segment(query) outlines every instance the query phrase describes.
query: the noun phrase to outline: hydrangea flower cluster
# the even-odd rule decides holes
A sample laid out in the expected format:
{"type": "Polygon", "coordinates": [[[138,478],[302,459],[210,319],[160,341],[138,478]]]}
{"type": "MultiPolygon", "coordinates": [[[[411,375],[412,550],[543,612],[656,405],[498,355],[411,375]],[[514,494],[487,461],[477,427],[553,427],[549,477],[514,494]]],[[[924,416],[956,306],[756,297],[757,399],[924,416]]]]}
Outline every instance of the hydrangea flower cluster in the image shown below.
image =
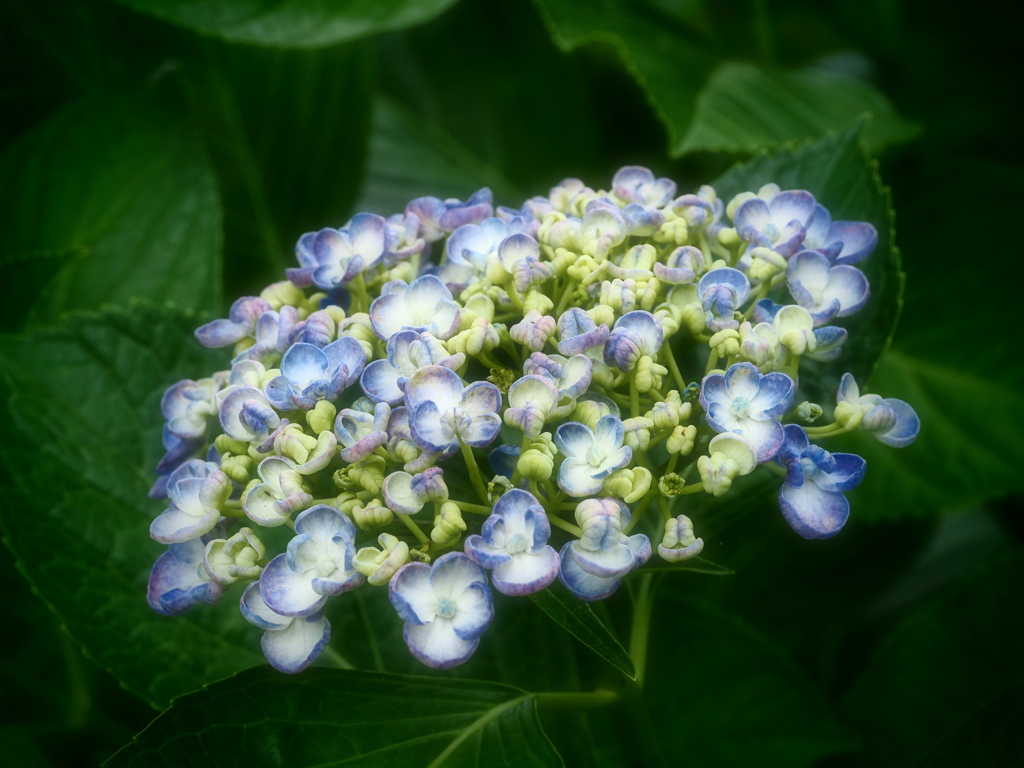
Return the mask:
{"type": "Polygon", "coordinates": [[[766,186],[723,202],[709,185],[680,196],[675,183],[640,167],[625,167],[600,191],[571,178],[517,208],[496,207],[487,188],[464,201],[418,198],[390,218],[362,212],[343,225],[302,235],[288,279],[235,302],[228,316],[200,327],[195,335],[207,347],[230,348],[230,367],[202,380],[176,382],[162,400],[165,454],[151,495],[168,505],[151,525],[151,537],[168,547],[153,566],[147,597],[153,609],[169,616],[224,599],[238,581],[240,611],[264,633],[262,647],[270,663],[284,672],[299,672],[325,650],[331,633],[325,607],[344,591],[385,587],[411,653],[430,667],[448,668],[469,659],[502,603],[560,583],[582,601],[604,600],[653,555],[673,563],[699,556],[704,546],[686,512],[688,494],[729,494],[736,478],[763,468],[778,475],[781,517],[803,538],[833,537],[848,520],[845,493],[863,480],[866,462],[856,455],[829,452],[813,442],[856,429],[868,430],[887,446],[907,446],[917,435],[920,421],[908,403],[861,392],[850,374],[843,375],[831,424],[813,426],[823,408],[797,398],[802,360],[830,361],[840,356],[848,331],[834,322],[862,310],[870,296],[868,280],[856,264],[870,257],[878,236],[871,222],[836,221],[809,191],[766,186]],[[282,544],[271,552],[260,537],[282,544]]]}

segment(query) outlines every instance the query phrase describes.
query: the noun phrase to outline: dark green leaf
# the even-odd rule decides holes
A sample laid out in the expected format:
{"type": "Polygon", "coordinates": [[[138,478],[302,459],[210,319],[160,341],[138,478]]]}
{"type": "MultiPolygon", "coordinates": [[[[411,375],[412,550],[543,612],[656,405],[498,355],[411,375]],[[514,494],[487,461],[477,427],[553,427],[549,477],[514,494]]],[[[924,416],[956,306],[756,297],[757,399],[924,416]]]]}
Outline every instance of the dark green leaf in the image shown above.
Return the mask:
{"type": "Polygon", "coordinates": [[[58,613],[71,635],[94,661],[111,671],[128,689],[160,707],[181,693],[263,661],[258,649],[258,631],[247,625],[233,605],[238,594],[229,595],[221,606],[196,609],[186,616],[166,617],[155,614],[144,602],[148,571],[163,548],[148,538],[148,525],[161,506],[146,496],[160,452],[162,420],[158,404],[165,387],[177,380],[215,370],[215,355],[201,349],[189,333],[196,322],[180,315],[140,306],[130,311],[111,310],[99,315],[76,315],[62,327],[37,331],[18,338],[0,337],[0,358],[3,362],[3,419],[7,435],[0,446],[0,458],[13,483],[2,499],[2,520],[7,542],[36,592],[58,613]]]}
{"type": "Polygon", "coordinates": [[[698,93],[717,62],[684,25],[694,8],[685,3],[672,8],[661,4],[608,0],[599,4],[588,4],[565,0],[538,0],[537,4],[545,18],[556,45],[567,53],[586,45],[599,44],[611,46],[627,69],[637,81],[668,132],[670,155],[677,156],[685,152],[685,133],[693,117],[698,93]]]}
{"type": "Polygon", "coordinates": [[[716,69],[698,97],[694,117],[680,145],[679,154],[702,150],[740,153],[790,141],[820,136],[830,130],[841,130],[852,120],[865,113],[871,113],[872,119],[864,133],[864,141],[872,148],[909,139],[918,131],[915,126],[899,117],[886,97],[870,85],[852,78],[819,70],[789,71],[763,69],[748,63],[728,62],[716,69]]]}
{"type": "Polygon", "coordinates": [[[446,10],[456,0],[351,0],[343,3],[321,0],[216,0],[198,3],[191,0],[114,0],[121,4],[207,35],[219,37],[229,41],[275,47],[318,48],[383,32],[400,29],[428,21],[446,10]]]}
{"type": "Polygon", "coordinates": [[[295,768],[319,766],[408,766],[412,768],[470,766],[485,768],[563,765],[536,717],[536,696],[512,687],[490,683],[314,669],[292,678],[264,669],[245,672],[178,700],[128,746],[106,763],[111,768],[161,766],[288,766],[295,768]]]}
{"type": "Polygon", "coordinates": [[[5,180],[0,197],[0,228],[5,233],[0,253],[85,249],[89,255],[69,266],[51,286],[47,306],[52,310],[91,309],[141,296],[199,309],[213,308],[220,300],[221,211],[213,176],[195,131],[182,119],[177,100],[168,105],[157,90],[129,96],[86,98],[61,111],[5,150],[0,159],[0,176],[5,180]]]}
{"type": "Polygon", "coordinates": [[[850,336],[838,361],[822,365],[806,360],[801,363],[799,389],[796,402],[806,399],[826,405],[834,402],[839,379],[843,372],[849,371],[860,381],[866,381],[890,342],[902,305],[903,276],[899,253],[894,243],[894,216],[891,207],[889,190],[883,186],[875,163],[866,156],[859,139],[860,125],[818,141],[757,156],[748,163],[736,166],[714,183],[715,190],[726,200],[743,191],[756,190],[765,183],[775,182],[783,189],[806,189],[830,211],[834,220],[856,220],[871,222],[878,231],[878,245],[869,259],[857,265],[870,281],[871,296],[866,307],[854,315],[834,322],[848,329],[850,336]]]}
{"type": "Polygon", "coordinates": [[[890,350],[868,386],[861,390],[904,400],[914,407],[923,423],[917,441],[907,448],[893,449],[878,442],[871,434],[860,431],[838,438],[826,447],[860,454],[868,460],[868,470],[863,484],[848,495],[859,514],[876,519],[963,509],[987,499],[1024,490],[1024,443],[1021,439],[1020,398],[1019,387],[986,379],[890,350]]]}
{"type": "Polygon", "coordinates": [[[635,713],[636,718],[650,717],[657,737],[656,744],[665,765],[726,766],[749,766],[754,755],[758,766],[813,766],[824,757],[853,750],[857,744],[851,733],[837,721],[820,692],[801,669],[790,661],[778,647],[735,616],[669,591],[657,600],[653,614],[645,696],[648,711],[635,713]]]}
{"type": "Polygon", "coordinates": [[[379,98],[374,109],[365,179],[356,206],[358,210],[375,212],[385,215],[403,211],[407,202],[419,196],[454,197],[464,199],[481,187],[489,186],[495,194],[496,202],[511,205],[519,205],[523,197],[500,173],[489,167],[446,134],[395,103],[379,98]]]}
{"type": "Polygon", "coordinates": [[[193,105],[201,124],[219,180],[225,213],[225,255],[231,296],[258,292],[266,283],[282,278],[283,268],[294,264],[294,244],[303,232],[342,225],[349,215],[362,178],[372,105],[373,73],[371,51],[366,43],[337,46],[322,51],[261,49],[227,45],[219,41],[201,40],[183,64],[193,105]]]}
{"type": "Polygon", "coordinates": [[[608,628],[596,615],[590,605],[577,599],[557,583],[545,589],[530,595],[531,601],[554,621],[609,663],[631,679],[636,680],[636,673],[633,663],[626,650],[608,628]]]}
{"type": "Polygon", "coordinates": [[[0,254],[0,285],[16,287],[14,291],[10,291],[0,307],[0,331],[14,331],[24,326],[31,314],[34,306],[63,268],[72,261],[87,255],[87,250],[70,248],[61,250],[25,252],[14,254],[0,254]]]}
{"type": "Polygon", "coordinates": [[[1020,751],[1020,738],[1011,723],[1020,723],[1024,669],[1018,643],[1024,626],[1019,609],[1019,586],[1024,580],[1024,563],[1018,550],[991,559],[952,584],[901,622],[882,643],[849,699],[850,710],[863,727],[875,757],[871,763],[893,765],[1013,765],[1013,759],[999,760],[1020,751]]]}

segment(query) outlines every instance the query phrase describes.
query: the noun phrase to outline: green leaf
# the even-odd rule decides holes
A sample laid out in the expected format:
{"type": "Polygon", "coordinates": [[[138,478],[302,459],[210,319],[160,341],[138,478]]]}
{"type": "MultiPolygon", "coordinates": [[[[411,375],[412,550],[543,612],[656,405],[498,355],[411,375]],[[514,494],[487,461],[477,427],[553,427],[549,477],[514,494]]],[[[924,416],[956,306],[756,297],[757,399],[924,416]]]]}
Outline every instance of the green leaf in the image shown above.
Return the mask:
{"type": "Polygon", "coordinates": [[[838,135],[831,135],[818,141],[759,155],[747,163],[738,165],[714,182],[715,191],[726,201],[736,194],[749,190],[755,191],[765,183],[775,182],[783,189],[806,189],[830,211],[834,220],[856,220],[871,222],[878,231],[878,244],[871,257],[857,265],[869,279],[871,296],[865,308],[854,315],[832,322],[849,330],[849,337],[839,360],[821,365],[805,359],[800,365],[800,386],[795,403],[805,399],[825,405],[833,403],[842,372],[850,371],[860,381],[866,381],[890,342],[902,307],[903,276],[899,252],[894,243],[894,220],[889,191],[881,182],[876,163],[867,157],[859,139],[861,128],[859,124],[838,135]]]}
{"type": "Polygon", "coordinates": [[[75,315],[62,327],[39,330],[20,337],[0,337],[2,415],[6,435],[0,446],[0,459],[12,482],[1,500],[0,516],[7,543],[36,592],[58,614],[72,637],[97,664],[110,670],[129,690],[158,706],[205,683],[262,662],[256,629],[247,625],[232,604],[238,597],[234,592],[221,605],[177,617],[158,616],[145,604],[147,573],[163,548],[148,538],[148,525],[162,505],[146,496],[160,454],[162,419],[158,403],[165,388],[176,380],[215,371],[217,355],[201,349],[191,334],[195,319],[139,305],[131,310],[75,315]]]}
{"type": "Polygon", "coordinates": [[[783,651],[735,615],[716,609],[710,604],[682,597],[679,590],[660,590],[652,619],[644,701],[650,702],[645,711],[633,713],[635,718],[650,718],[654,733],[664,736],[653,740],[664,765],[686,764],[722,767],[750,765],[752,755],[760,767],[816,766],[824,757],[854,750],[857,742],[847,728],[841,725],[805,672],[786,657],[783,651]]]}
{"type": "Polygon", "coordinates": [[[155,89],[130,95],[86,97],[61,111],[7,148],[0,158],[0,176],[6,181],[0,192],[0,228],[4,233],[0,252],[7,254],[85,249],[89,254],[68,267],[52,285],[46,306],[51,310],[94,309],[105,303],[121,303],[139,296],[174,302],[190,308],[207,309],[220,302],[221,213],[215,181],[195,131],[181,115],[180,104],[155,89]]]}
{"type": "Polygon", "coordinates": [[[899,117],[886,97],[870,85],[850,77],[813,69],[800,71],[767,70],[748,63],[726,62],[716,69],[698,97],[694,117],[679,147],[679,154],[697,151],[751,152],[762,147],[819,136],[830,130],[841,130],[852,120],[868,112],[873,118],[864,132],[864,141],[873,149],[912,138],[917,132],[917,126],[899,117]]]}
{"type": "Polygon", "coordinates": [[[232,42],[274,47],[319,48],[384,32],[401,29],[431,20],[452,5],[456,0],[349,0],[343,3],[321,0],[215,0],[197,3],[193,0],[113,0],[137,11],[192,29],[202,34],[219,37],[232,42]]]}
{"type": "Polygon", "coordinates": [[[596,615],[590,605],[574,597],[559,585],[555,584],[543,590],[530,595],[531,601],[559,625],[610,664],[631,679],[636,680],[636,670],[626,650],[608,628],[596,615]]]}
{"type": "Polygon", "coordinates": [[[266,766],[286,764],[295,768],[319,766],[373,766],[446,767],[561,766],[562,761],[541,728],[536,713],[536,696],[512,687],[490,683],[319,669],[312,669],[292,678],[264,669],[245,672],[175,701],[171,707],[105,764],[111,768],[139,768],[188,765],[229,765],[266,766]]]}
{"type": "Polygon", "coordinates": [[[7,286],[17,286],[17,290],[9,292],[0,308],[0,331],[14,331],[24,326],[30,317],[34,306],[63,268],[73,260],[84,257],[88,252],[84,249],[69,248],[51,251],[37,251],[12,254],[0,253],[0,284],[7,286]]]}
{"type": "Polygon", "coordinates": [[[847,702],[852,713],[863,728],[873,754],[871,764],[901,765],[1013,765],[1014,759],[1000,760],[1000,755],[1020,754],[1020,740],[1015,730],[1020,721],[1024,664],[1018,648],[1022,625],[1019,609],[1019,585],[1024,582],[1024,559],[1014,550],[990,559],[943,590],[899,623],[878,648],[847,702]]]}
{"type": "Polygon", "coordinates": [[[452,197],[464,199],[481,187],[489,186],[495,194],[496,201],[505,201],[510,205],[517,205],[525,197],[497,171],[489,167],[445,133],[394,102],[382,98],[377,100],[373,113],[370,144],[365,179],[356,206],[356,210],[377,212],[384,215],[403,211],[406,203],[419,196],[452,197]]]}
{"type": "Polygon", "coordinates": [[[684,24],[695,9],[685,2],[670,8],[660,4],[607,0],[598,4],[586,4],[568,0],[536,0],[536,4],[545,20],[555,43],[566,53],[595,43],[610,46],[640,86],[668,133],[669,152],[674,158],[685,151],[685,133],[694,116],[697,95],[718,61],[684,24]]]}
{"type": "Polygon", "coordinates": [[[225,256],[231,296],[258,292],[265,284],[282,278],[283,268],[294,265],[294,246],[301,234],[328,226],[340,226],[348,217],[363,175],[374,83],[372,53],[366,42],[337,46],[320,51],[251,48],[205,39],[197,41],[192,55],[182,60],[190,95],[217,173],[225,211],[225,256]]]}
{"type": "Polygon", "coordinates": [[[831,440],[826,448],[857,453],[869,461],[864,483],[849,495],[855,513],[873,519],[912,516],[966,508],[988,499],[1024,491],[1024,449],[1020,429],[1020,400],[1019,387],[990,380],[951,367],[928,362],[900,352],[889,351],[868,386],[860,390],[904,400],[912,405],[921,419],[921,433],[913,445],[898,450],[879,443],[870,433],[859,431],[831,440]]]}

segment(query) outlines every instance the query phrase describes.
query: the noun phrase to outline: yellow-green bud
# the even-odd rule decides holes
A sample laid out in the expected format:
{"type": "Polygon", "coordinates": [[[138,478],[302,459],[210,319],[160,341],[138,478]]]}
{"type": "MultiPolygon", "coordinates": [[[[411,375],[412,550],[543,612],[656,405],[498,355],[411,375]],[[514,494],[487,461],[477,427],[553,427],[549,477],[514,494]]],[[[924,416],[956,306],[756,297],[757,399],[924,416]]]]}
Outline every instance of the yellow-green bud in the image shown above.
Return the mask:
{"type": "Polygon", "coordinates": [[[431,561],[431,556],[426,552],[416,549],[411,549],[409,553],[410,561],[427,563],[428,565],[431,561]]]}
{"type": "Polygon", "coordinates": [[[685,481],[676,473],[672,472],[662,476],[658,482],[658,488],[661,495],[671,498],[681,494],[685,485],[685,481]]]}
{"type": "Polygon", "coordinates": [[[241,578],[253,578],[258,577],[266,563],[266,551],[263,544],[250,528],[242,526],[236,534],[227,539],[212,540],[206,546],[204,554],[204,568],[211,579],[221,585],[229,585],[241,578]]]}
{"type": "Polygon", "coordinates": [[[374,498],[364,506],[360,501],[351,505],[351,515],[360,529],[365,530],[387,526],[392,522],[393,514],[391,510],[382,503],[380,499],[374,498]]]}
{"type": "Polygon", "coordinates": [[[834,419],[841,427],[852,429],[858,427],[864,416],[864,408],[858,403],[847,401],[840,401],[837,405],[834,411],[834,419]]]}
{"type": "Polygon", "coordinates": [[[796,417],[805,423],[812,423],[822,415],[823,411],[822,407],[816,403],[812,403],[808,401],[804,401],[797,406],[796,411],[796,417]]]}
{"type": "Polygon", "coordinates": [[[689,243],[689,228],[685,219],[681,217],[675,217],[671,210],[667,208],[663,212],[674,217],[669,220],[666,220],[652,238],[656,242],[673,244],[679,246],[685,245],[689,243]]]}
{"type": "Polygon", "coordinates": [[[684,426],[680,425],[675,428],[669,437],[666,442],[666,448],[670,454],[677,454],[683,456],[688,455],[693,449],[697,433],[697,429],[694,425],[684,426]]]}
{"type": "Polygon", "coordinates": [[[367,577],[367,582],[372,585],[381,586],[388,584],[395,572],[403,565],[409,561],[410,555],[408,544],[387,533],[381,533],[378,539],[381,549],[373,547],[364,547],[358,550],[352,560],[353,568],[367,577]]]}
{"type": "Polygon", "coordinates": [[[641,393],[645,393],[654,388],[660,387],[663,377],[668,374],[668,369],[660,364],[655,363],[650,356],[644,355],[637,362],[634,373],[636,380],[637,390],[641,393]]]}
{"type": "Polygon", "coordinates": [[[666,340],[677,332],[680,328],[678,317],[679,311],[662,304],[659,309],[653,313],[656,319],[661,325],[666,340]]]}
{"type": "Polygon", "coordinates": [[[506,393],[511,386],[518,378],[516,372],[507,368],[491,368],[487,380],[495,385],[501,393],[506,393]]]}
{"type": "Polygon", "coordinates": [[[652,309],[657,301],[661,287],[660,281],[656,277],[652,277],[642,283],[638,283],[636,294],[636,300],[641,309],[649,311],[652,309]]]}
{"type": "Polygon", "coordinates": [[[359,500],[355,493],[346,491],[339,494],[330,505],[338,509],[349,517],[353,516],[355,508],[362,505],[363,502],[359,500]]]}
{"type": "Polygon", "coordinates": [[[606,404],[602,402],[594,400],[578,400],[572,415],[573,419],[587,426],[592,430],[596,428],[598,421],[604,416],[612,413],[611,408],[606,404]]]}
{"type": "Polygon", "coordinates": [[[306,421],[314,434],[319,434],[325,431],[332,431],[337,413],[336,407],[330,402],[326,400],[320,400],[313,409],[306,412],[306,421]]]}
{"type": "Polygon", "coordinates": [[[222,454],[246,454],[249,447],[248,443],[233,439],[225,434],[222,434],[215,437],[214,444],[218,452],[222,454]]]}
{"type": "Polygon", "coordinates": [[[284,305],[297,306],[305,301],[305,296],[304,292],[288,280],[274,283],[266,287],[260,294],[261,298],[268,302],[274,311],[279,311],[284,305]]]}
{"type": "Polygon", "coordinates": [[[277,454],[290,459],[297,464],[303,464],[308,461],[311,453],[316,449],[318,442],[316,438],[305,434],[300,425],[293,423],[287,426],[274,440],[274,449],[277,454]]]}
{"type": "Polygon", "coordinates": [[[553,458],[557,455],[558,451],[557,447],[553,441],[551,432],[542,432],[537,438],[533,440],[531,447],[536,450],[541,450],[553,458]]]}
{"type": "Polygon", "coordinates": [[[738,354],[740,347],[739,339],[740,335],[738,331],[734,329],[725,329],[714,334],[710,339],[708,343],[710,348],[723,358],[738,354]]]}
{"type": "Polygon", "coordinates": [[[493,505],[505,492],[514,489],[509,479],[502,475],[495,475],[491,481],[487,484],[487,493],[489,502],[493,505]]]}
{"type": "Polygon", "coordinates": [[[718,231],[718,242],[727,248],[732,248],[741,243],[742,240],[734,228],[725,227],[718,231]]]}
{"type": "Polygon", "coordinates": [[[546,294],[539,290],[531,288],[523,298],[524,314],[536,309],[542,315],[554,308],[554,303],[546,294]]]}
{"type": "Polygon", "coordinates": [[[408,261],[403,261],[392,267],[386,275],[385,283],[393,280],[400,279],[410,284],[416,277],[416,273],[412,264],[408,261]]]}
{"type": "Polygon", "coordinates": [[[221,470],[232,480],[241,485],[247,484],[254,468],[254,463],[251,457],[246,454],[237,456],[227,454],[222,456],[221,461],[221,470]]]}
{"type": "Polygon", "coordinates": [[[614,471],[605,478],[602,490],[604,494],[618,498],[623,498],[631,492],[633,487],[633,481],[632,472],[626,468],[614,471]]]}
{"type": "Polygon", "coordinates": [[[726,493],[730,488],[736,476],[749,474],[757,465],[756,457],[743,439],[731,433],[722,433],[713,437],[709,445],[710,456],[702,456],[698,458],[697,465],[705,491],[717,497],[726,493]]]}
{"type": "Polygon", "coordinates": [[[554,462],[553,457],[543,450],[531,448],[523,453],[518,460],[517,468],[521,475],[531,480],[546,480],[550,478],[554,468],[554,462]]]}
{"type": "Polygon", "coordinates": [[[615,314],[612,308],[603,304],[599,304],[586,311],[597,325],[605,324],[611,328],[614,324],[615,318],[615,314]]]}
{"type": "Polygon", "coordinates": [[[365,490],[373,494],[380,494],[385,476],[385,458],[375,454],[370,454],[347,468],[349,478],[365,490]]]}
{"type": "Polygon", "coordinates": [[[431,540],[440,547],[447,547],[457,542],[468,527],[462,517],[461,509],[454,502],[446,502],[441,505],[439,514],[434,517],[434,526],[430,534],[431,540]]]}

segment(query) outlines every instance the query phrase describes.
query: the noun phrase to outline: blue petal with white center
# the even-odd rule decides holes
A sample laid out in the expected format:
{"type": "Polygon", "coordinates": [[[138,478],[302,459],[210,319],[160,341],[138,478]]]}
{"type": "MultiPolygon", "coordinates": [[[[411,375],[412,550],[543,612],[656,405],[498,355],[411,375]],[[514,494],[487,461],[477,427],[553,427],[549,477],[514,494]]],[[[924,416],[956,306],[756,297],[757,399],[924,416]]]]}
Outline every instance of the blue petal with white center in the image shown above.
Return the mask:
{"type": "Polygon", "coordinates": [[[246,620],[265,631],[260,643],[266,658],[275,669],[288,674],[293,674],[303,670],[323,653],[330,639],[331,631],[330,624],[320,611],[305,617],[288,617],[274,612],[263,599],[257,582],[247,587],[240,600],[240,610],[246,620]]]}
{"type": "Polygon", "coordinates": [[[393,281],[386,286],[387,291],[371,302],[369,314],[372,326],[378,337],[386,341],[401,330],[411,330],[428,333],[439,339],[447,339],[454,335],[459,327],[460,313],[458,305],[454,302],[451,291],[436,275],[423,275],[408,285],[401,281],[393,281]]]}
{"type": "Polygon", "coordinates": [[[566,457],[559,470],[558,485],[566,493],[575,497],[590,496],[600,491],[604,483],[604,479],[614,471],[627,465],[632,458],[632,448],[623,445],[624,427],[621,419],[613,415],[605,415],[598,421],[595,431],[580,422],[567,422],[558,427],[554,436],[554,441],[560,452],[566,457]]]}
{"type": "Polygon", "coordinates": [[[147,602],[154,611],[167,616],[182,614],[201,603],[214,604],[224,597],[227,587],[212,581],[202,566],[205,543],[197,538],[184,542],[170,544],[167,551],[158,558],[151,571],[147,591],[147,602]]]}
{"type": "Polygon", "coordinates": [[[706,412],[709,425],[719,432],[734,432],[741,435],[755,453],[760,464],[773,457],[780,447],[784,438],[782,426],[778,420],[790,407],[794,394],[793,380],[784,374],[776,372],[763,375],[750,363],[739,363],[730,367],[726,374],[708,374],[701,383],[700,403],[706,412]]]}

